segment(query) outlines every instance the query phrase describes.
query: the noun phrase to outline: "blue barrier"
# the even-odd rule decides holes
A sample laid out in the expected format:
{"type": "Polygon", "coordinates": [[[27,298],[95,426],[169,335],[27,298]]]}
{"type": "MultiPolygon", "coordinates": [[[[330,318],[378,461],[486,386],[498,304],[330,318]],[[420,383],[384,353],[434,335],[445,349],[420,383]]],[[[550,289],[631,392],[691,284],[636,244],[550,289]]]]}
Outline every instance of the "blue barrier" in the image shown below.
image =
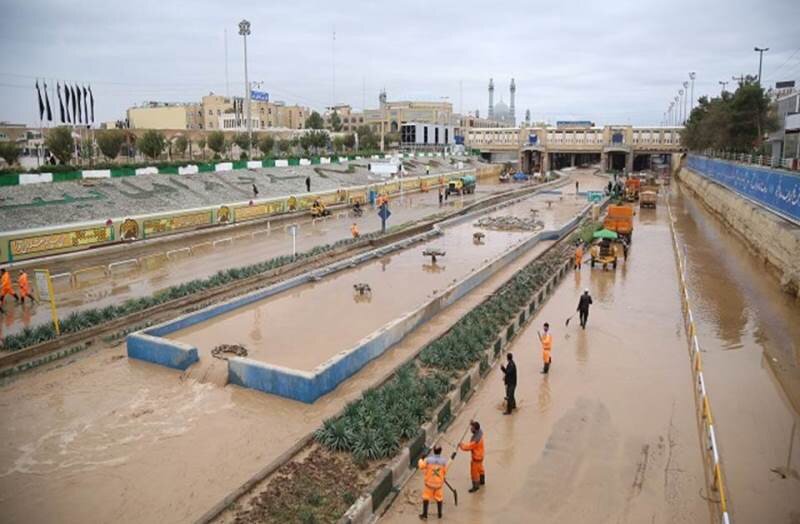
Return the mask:
{"type": "Polygon", "coordinates": [[[773,169],[746,165],[694,155],[688,155],[687,167],[695,173],[718,183],[746,198],[783,217],[796,223],[800,223],[800,176],[773,169]]]}
{"type": "Polygon", "coordinates": [[[185,370],[199,360],[197,348],[187,344],[142,333],[135,333],[127,337],[127,351],[128,357],[147,361],[180,370],[185,370]]]}

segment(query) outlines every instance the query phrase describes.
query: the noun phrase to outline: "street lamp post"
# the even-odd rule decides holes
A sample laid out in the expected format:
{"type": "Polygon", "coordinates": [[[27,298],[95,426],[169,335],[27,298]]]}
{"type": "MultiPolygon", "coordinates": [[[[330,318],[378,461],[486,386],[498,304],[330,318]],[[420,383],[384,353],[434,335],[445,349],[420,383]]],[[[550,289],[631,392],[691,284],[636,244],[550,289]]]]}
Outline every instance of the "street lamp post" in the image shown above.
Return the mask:
{"type": "Polygon", "coordinates": [[[248,77],[247,56],[247,36],[251,34],[250,26],[250,22],[245,19],[239,23],[239,34],[243,36],[244,48],[244,68],[246,96],[246,114],[248,138],[248,157],[252,159],[252,132],[251,109],[251,88],[248,77]]]}
{"type": "Polygon", "coordinates": [[[684,100],[684,104],[683,109],[684,115],[683,122],[684,126],[688,117],[688,112],[687,108],[688,104],[688,96],[689,92],[688,91],[689,84],[688,80],[683,82],[684,100]]]}
{"type": "Polygon", "coordinates": [[[727,81],[721,81],[717,82],[722,86],[721,94],[724,94],[726,90],[727,81]]]}
{"type": "Polygon", "coordinates": [[[754,51],[759,53],[759,66],[758,77],[757,77],[759,85],[761,85],[762,69],[763,57],[763,53],[769,51],[769,48],[764,48],[754,47],[754,51]]]}
{"type": "Polygon", "coordinates": [[[680,96],[675,96],[674,98],[675,110],[675,125],[679,125],[680,119],[680,96]]]}
{"type": "Polygon", "coordinates": [[[696,72],[691,72],[690,71],[689,76],[691,82],[691,86],[690,107],[690,114],[693,109],[694,101],[694,81],[696,76],[696,72]]]}

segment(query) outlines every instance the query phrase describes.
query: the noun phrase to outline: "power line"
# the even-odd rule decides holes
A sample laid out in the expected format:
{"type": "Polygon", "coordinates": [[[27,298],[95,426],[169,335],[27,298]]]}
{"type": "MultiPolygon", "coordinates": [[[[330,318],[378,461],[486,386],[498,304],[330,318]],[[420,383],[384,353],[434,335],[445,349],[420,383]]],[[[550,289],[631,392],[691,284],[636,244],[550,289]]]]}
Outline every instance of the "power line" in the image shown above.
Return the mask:
{"type": "Polygon", "coordinates": [[[766,78],[766,80],[772,79],[788,62],[796,55],[800,52],[800,47],[799,47],[777,68],[769,75],[766,78]]]}

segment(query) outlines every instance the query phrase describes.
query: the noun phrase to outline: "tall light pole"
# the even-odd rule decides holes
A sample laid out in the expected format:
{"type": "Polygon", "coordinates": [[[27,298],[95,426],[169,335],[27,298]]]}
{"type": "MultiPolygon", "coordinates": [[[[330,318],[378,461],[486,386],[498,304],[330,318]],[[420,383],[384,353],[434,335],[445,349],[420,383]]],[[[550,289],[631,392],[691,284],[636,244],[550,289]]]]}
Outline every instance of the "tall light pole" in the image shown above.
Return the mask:
{"type": "Polygon", "coordinates": [[[674,121],[674,117],[673,112],[674,103],[670,102],[668,113],[669,115],[668,121],[670,126],[672,126],[674,121]]]}
{"type": "Polygon", "coordinates": [[[251,88],[248,77],[247,56],[247,36],[251,34],[250,26],[250,22],[245,19],[239,23],[239,34],[243,36],[244,48],[244,68],[246,96],[246,114],[248,137],[248,156],[252,159],[252,132],[251,109],[251,88]]]}
{"type": "Polygon", "coordinates": [[[721,94],[724,94],[726,90],[727,81],[721,81],[717,82],[722,86],[721,94]]]}
{"type": "Polygon", "coordinates": [[[680,119],[680,97],[675,95],[674,99],[675,109],[675,125],[679,125],[680,119]]]}
{"type": "Polygon", "coordinates": [[[689,84],[688,80],[683,82],[684,94],[684,115],[683,122],[685,126],[685,123],[688,118],[688,112],[687,108],[688,104],[688,96],[689,92],[688,91],[689,84]]]}
{"type": "Polygon", "coordinates": [[[696,72],[691,72],[690,71],[689,76],[691,83],[691,87],[690,108],[690,114],[693,109],[694,101],[694,93],[693,95],[694,87],[694,81],[696,76],[696,72]]]}
{"type": "Polygon", "coordinates": [[[757,79],[760,86],[762,73],[763,53],[769,51],[769,48],[764,48],[754,47],[754,51],[759,53],[759,70],[757,79]]]}

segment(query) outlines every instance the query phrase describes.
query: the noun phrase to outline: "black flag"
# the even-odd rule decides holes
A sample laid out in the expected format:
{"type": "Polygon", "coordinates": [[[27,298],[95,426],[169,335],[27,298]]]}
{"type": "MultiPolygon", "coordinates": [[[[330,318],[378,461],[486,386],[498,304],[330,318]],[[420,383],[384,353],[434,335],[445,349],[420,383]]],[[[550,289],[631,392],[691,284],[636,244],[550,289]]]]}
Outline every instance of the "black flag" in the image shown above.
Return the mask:
{"type": "Polygon", "coordinates": [[[71,93],[68,85],[65,82],[64,90],[65,94],[66,110],[66,119],[67,123],[72,123],[71,114],[70,116],[71,106],[71,93]]]}
{"type": "Polygon", "coordinates": [[[82,103],[82,99],[80,86],[76,85],[75,90],[77,98],[77,105],[78,123],[83,123],[82,103]]]}
{"type": "Polygon", "coordinates": [[[44,115],[44,111],[45,109],[41,94],[40,88],[38,84],[38,80],[36,80],[36,87],[38,99],[39,115],[40,113],[40,120],[42,120],[44,115]]]}
{"type": "Polygon", "coordinates": [[[44,88],[46,107],[47,120],[51,122],[53,121],[52,113],[47,90],[47,85],[45,81],[44,83],[44,88]]]}
{"type": "Polygon", "coordinates": [[[74,125],[78,123],[76,105],[77,107],[77,96],[74,89],[74,86],[70,86],[71,95],[72,101],[72,124],[74,125]]]}
{"type": "Polygon", "coordinates": [[[90,85],[88,89],[90,98],[91,120],[93,124],[95,120],[94,113],[94,101],[93,94],[90,85]]]}
{"type": "Polygon", "coordinates": [[[82,88],[83,92],[84,116],[84,123],[89,124],[88,100],[88,96],[86,87],[85,86],[82,88]]]}
{"type": "Polygon", "coordinates": [[[59,104],[60,116],[60,121],[62,124],[65,123],[65,114],[63,101],[61,91],[60,83],[57,82],[57,95],[59,104]]]}

